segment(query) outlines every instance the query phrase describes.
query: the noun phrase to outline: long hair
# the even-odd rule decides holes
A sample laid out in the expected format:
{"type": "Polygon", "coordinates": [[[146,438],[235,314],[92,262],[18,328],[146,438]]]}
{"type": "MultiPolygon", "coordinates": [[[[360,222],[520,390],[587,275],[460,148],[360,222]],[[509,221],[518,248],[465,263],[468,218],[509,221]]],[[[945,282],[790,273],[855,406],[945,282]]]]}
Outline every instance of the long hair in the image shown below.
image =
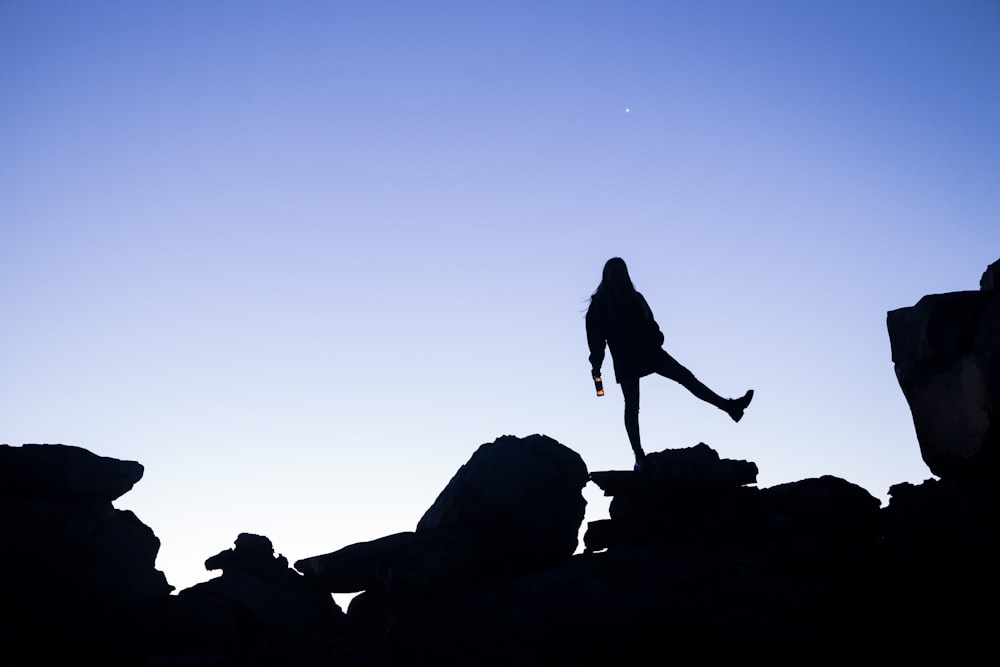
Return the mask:
{"type": "Polygon", "coordinates": [[[636,291],[630,277],[626,264],[622,258],[618,257],[613,257],[605,263],[602,273],[602,280],[594,292],[591,296],[591,302],[597,295],[608,295],[612,292],[617,291],[609,279],[609,275],[612,270],[616,268],[621,268],[625,274],[625,284],[630,292],[636,291]]]}
{"type": "Polygon", "coordinates": [[[605,263],[602,273],[602,280],[590,298],[592,306],[596,298],[603,303],[611,315],[616,316],[633,309],[640,310],[643,317],[652,317],[632,282],[626,264],[621,257],[613,257],[605,263]],[[610,278],[611,271],[617,269],[624,271],[624,282],[620,284],[613,284],[610,278]]]}

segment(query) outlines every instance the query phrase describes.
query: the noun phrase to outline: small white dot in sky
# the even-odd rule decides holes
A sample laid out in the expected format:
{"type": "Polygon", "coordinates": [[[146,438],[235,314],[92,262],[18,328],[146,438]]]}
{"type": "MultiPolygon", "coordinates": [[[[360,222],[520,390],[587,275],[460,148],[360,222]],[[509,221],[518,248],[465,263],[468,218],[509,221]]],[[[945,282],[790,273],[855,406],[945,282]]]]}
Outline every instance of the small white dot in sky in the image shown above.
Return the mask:
{"type": "Polygon", "coordinates": [[[625,109],[625,113],[629,113],[630,112],[630,108],[626,107],[625,109]]]}

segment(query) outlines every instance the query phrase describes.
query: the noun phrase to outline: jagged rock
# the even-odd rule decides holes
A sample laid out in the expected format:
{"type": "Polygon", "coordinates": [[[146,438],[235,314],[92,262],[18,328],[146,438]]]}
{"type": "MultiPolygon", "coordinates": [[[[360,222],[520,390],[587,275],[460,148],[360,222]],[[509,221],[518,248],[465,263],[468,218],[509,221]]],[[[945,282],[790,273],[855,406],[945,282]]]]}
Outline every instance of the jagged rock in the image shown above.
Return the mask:
{"type": "Polygon", "coordinates": [[[521,439],[508,435],[481,446],[459,470],[418,523],[417,530],[346,547],[336,552],[298,561],[295,568],[321,579],[330,591],[351,592],[359,590],[386,589],[409,593],[448,590],[467,584],[519,575],[556,564],[574,554],[586,503],[581,492],[587,480],[587,469],[579,455],[547,436],[535,435],[521,439]]]}
{"type": "Polygon", "coordinates": [[[34,660],[59,661],[73,653],[90,652],[111,660],[107,652],[118,652],[121,642],[114,629],[128,619],[144,602],[168,596],[172,588],[154,565],[160,541],[132,512],[114,509],[112,503],[143,477],[140,463],[101,457],[81,448],[62,445],[26,445],[19,448],[0,445],[0,531],[4,546],[0,553],[0,581],[9,618],[0,631],[0,642],[14,661],[22,653],[34,660]]]}
{"type": "Polygon", "coordinates": [[[142,465],[134,461],[125,461],[99,456],[83,448],[59,444],[46,445],[26,444],[20,447],[0,446],[0,497],[18,496],[26,493],[36,496],[60,496],[64,495],[93,496],[113,501],[125,494],[142,478],[144,470],[142,465]]]}
{"type": "Polygon", "coordinates": [[[326,628],[343,620],[341,610],[324,590],[316,586],[316,582],[289,568],[287,559],[282,555],[274,553],[272,542],[266,537],[242,532],[237,538],[233,549],[226,550],[206,560],[206,570],[222,570],[221,576],[180,592],[178,596],[209,595],[223,595],[239,601],[266,621],[264,625],[282,626],[287,624],[301,626],[313,621],[326,628]],[[254,601],[254,595],[241,592],[247,588],[266,593],[263,597],[288,599],[279,611],[271,602],[264,604],[254,601]]]}
{"type": "Polygon", "coordinates": [[[608,496],[615,496],[653,489],[676,491],[681,490],[707,490],[732,488],[755,483],[758,472],[756,464],[748,461],[721,459],[716,451],[703,442],[693,447],[652,452],[647,455],[647,461],[650,467],[649,471],[637,474],[633,471],[608,471],[591,473],[591,480],[608,496]]]}
{"type": "Polygon", "coordinates": [[[32,587],[31,574],[38,573],[47,582],[59,581],[68,588],[60,594],[93,596],[91,601],[107,608],[126,607],[142,600],[168,594],[172,589],[154,565],[160,543],[153,533],[130,511],[116,510],[111,504],[142,477],[142,465],[98,456],[84,449],[60,445],[29,445],[19,448],[0,445],[0,470],[4,480],[0,496],[0,526],[5,546],[2,552],[3,574],[8,576],[15,571],[10,588],[32,587]]]}
{"type": "Polygon", "coordinates": [[[315,581],[290,569],[284,556],[275,555],[271,542],[267,537],[242,532],[233,547],[206,560],[206,570],[222,570],[221,576],[183,590],[147,613],[142,631],[149,646],[153,647],[152,656],[230,656],[239,660],[241,664],[293,664],[292,655],[310,655],[322,650],[325,643],[343,633],[344,615],[341,609],[315,581]]]}
{"type": "Polygon", "coordinates": [[[590,477],[606,494],[613,497],[609,509],[611,519],[591,522],[583,540],[588,550],[595,551],[611,547],[660,545],[684,543],[730,541],[744,537],[758,529],[761,522],[759,490],[745,485],[755,483],[758,470],[752,462],[723,459],[706,444],[700,443],[694,447],[647,453],[650,470],[642,472],[620,471],[593,472],[590,477]]]}
{"type": "Polygon", "coordinates": [[[998,260],[987,267],[982,276],[980,282],[980,289],[985,292],[989,292],[996,291],[1000,285],[1000,260],[998,260]]]}
{"type": "Polygon", "coordinates": [[[299,576],[289,570],[287,559],[281,555],[275,555],[271,541],[267,537],[246,533],[242,533],[237,536],[233,549],[227,549],[206,560],[205,567],[208,571],[221,570],[225,573],[236,571],[242,571],[264,580],[272,580],[278,577],[285,577],[289,574],[295,577],[299,576]]]}
{"type": "Polygon", "coordinates": [[[869,492],[854,484],[832,476],[803,480],[761,490],[745,486],[756,482],[757,468],[752,462],[720,459],[717,453],[703,443],[691,448],[670,450],[647,455],[653,470],[641,473],[621,471],[595,472],[590,477],[613,499],[610,508],[611,519],[591,522],[584,539],[588,550],[595,551],[611,547],[683,544],[712,544],[809,537],[832,538],[873,538],[877,535],[880,503],[869,492]]]}
{"type": "Polygon", "coordinates": [[[1000,420],[996,400],[1000,393],[1000,293],[995,288],[999,261],[989,267],[981,280],[982,290],[930,295],[921,298],[915,306],[890,311],[887,315],[887,324],[897,379],[911,410],[922,457],[932,472],[940,477],[973,474],[986,468],[1000,469],[1000,420]]]}

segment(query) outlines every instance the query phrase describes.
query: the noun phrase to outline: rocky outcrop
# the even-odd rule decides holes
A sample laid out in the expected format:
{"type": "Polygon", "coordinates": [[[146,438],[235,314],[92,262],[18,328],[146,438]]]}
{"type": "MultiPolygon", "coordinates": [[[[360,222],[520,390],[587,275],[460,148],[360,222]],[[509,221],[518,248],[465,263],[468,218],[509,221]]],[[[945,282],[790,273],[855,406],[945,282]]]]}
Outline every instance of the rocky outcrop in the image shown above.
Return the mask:
{"type": "Polygon", "coordinates": [[[581,456],[547,436],[535,435],[524,438],[505,436],[481,446],[458,471],[417,524],[416,530],[349,546],[332,553],[297,561],[296,568],[320,581],[331,592],[364,592],[353,600],[347,614],[353,629],[379,635],[401,601],[439,595],[475,585],[514,577],[557,565],[573,556],[586,504],[581,492],[589,477],[581,456]]]}
{"type": "Polygon", "coordinates": [[[764,489],[754,487],[758,469],[752,462],[723,459],[703,442],[694,447],[648,454],[651,470],[642,472],[616,471],[591,473],[592,480],[612,499],[609,510],[610,519],[590,522],[584,541],[589,551],[620,547],[640,547],[694,544],[713,545],[810,538],[849,539],[874,539],[878,531],[879,502],[869,492],[845,480],[831,476],[803,480],[764,489]]]}
{"type": "Polygon", "coordinates": [[[336,552],[298,561],[295,568],[318,578],[332,592],[382,591],[387,588],[419,594],[446,591],[471,584],[520,575],[557,564],[574,554],[586,504],[581,492],[588,480],[586,466],[578,454],[542,434],[522,438],[506,436],[481,446],[459,470],[417,524],[416,530],[346,547],[336,552]]]}
{"type": "Polygon", "coordinates": [[[401,605],[385,630],[385,640],[395,654],[414,655],[427,664],[545,665],[568,664],[660,664],[668,654],[690,662],[782,662],[817,653],[829,660],[846,658],[872,645],[880,611],[878,501],[860,487],[830,476],[761,490],[752,485],[758,472],[753,462],[725,460],[704,443],[688,448],[647,454],[652,470],[592,472],[591,479],[611,497],[610,519],[590,523],[584,540],[589,552],[577,555],[560,566],[401,605]]]}
{"type": "Polygon", "coordinates": [[[757,465],[746,461],[724,460],[705,443],[690,448],[654,452],[647,455],[648,471],[641,472],[625,471],[593,472],[590,479],[608,495],[613,497],[609,509],[610,519],[591,522],[584,538],[587,549],[593,551],[620,546],[638,547],[684,543],[706,543],[731,542],[759,531],[761,519],[759,489],[746,485],[756,483],[757,465]]]}
{"type": "Polygon", "coordinates": [[[208,571],[222,570],[221,576],[196,585],[146,608],[139,628],[145,653],[152,656],[217,661],[235,660],[240,664],[261,665],[307,663],[328,653],[331,642],[338,642],[343,635],[344,613],[331,597],[312,580],[289,568],[287,559],[274,553],[270,540],[263,536],[244,533],[238,536],[234,547],[209,558],[204,565],[208,571]]]}
{"type": "Polygon", "coordinates": [[[893,360],[898,381],[911,410],[922,457],[934,474],[943,477],[972,474],[1000,469],[1000,416],[996,408],[1000,390],[1000,291],[996,290],[1000,261],[989,266],[980,282],[981,290],[923,296],[915,306],[889,311],[887,321],[893,360]]]}
{"type": "Polygon", "coordinates": [[[0,532],[3,536],[3,547],[0,551],[0,587],[3,591],[6,622],[0,625],[0,640],[8,664],[56,664],[80,654],[100,655],[111,664],[120,659],[128,642],[122,633],[132,615],[147,601],[168,595],[171,589],[163,574],[154,568],[160,540],[132,512],[115,509],[112,503],[142,478],[144,468],[137,462],[106,458],[77,447],[61,445],[25,445],[21,447],[0,446],[0,532]]]}
{"type": "Polygon", "coordinates": [[[1000,472],[996,467],[997,291],[997,263],[983,277],[980,291],[924,297],[916,306],[888,314],[896,374],[911,406],[923,456],[940,479],[892,486],[885,509],[865,490],[841,478],[823,476],[759,489],[755,463],[723,459],[706,444],[648,454],[652,470],[594,472],[589,477],[612,498],[609,518],[589,523],[584,540],[587,552],[575,554],[588,470],[577,453],[545,436],[503,437],[479,448],[448,484],[414,529],[298,561],[294,571],[266,537],[243,532],[232,547],[208,559],[205,567],[222,575],[174,595],[154,565],[158,540],[133,514],[113,509],[110,503],[142,478],[142,466],[60,446],[0,447],[0,527],[4,536],[0,567],[8,619],[0,631],[2,665],[81,663],[117,666],[212,665],[282,666],[660,664],[668,661],[767,664],[870,660],[970,663],[993,651],[995,617],[989,612],[1000,593],[1000,472]],[[358,592],[345,615],[330,599],[329,591],[358,592]]]}
{"type": "MultiPolygon", "coordinates": [[[[105,545],[110,563],[135,562],[112,573],[90,560],[72,570],[34,550],[35,567],[19,582],[4,568],[19,616],[5,631],[6,665],[71,662],[111,665],[451,665],[660,664],[666,653],[691,661],[768,663],[821,654],[827,661],[852,659],[860,653],[887,658],[970,659],[991,641],[991,616],[980,613],[1000,592],[994,564],[1000,553],[1000,485],[994,475],[897,485],[885,510],[862,488],[829,475],[761,489],[754,486],[757,470],[752,462],[721,459],[708,445],[649,454],[653,472],[611,471],[592,475],[613,496],[610,519],[591,523],[585,541],[591,551],[574,556],[567,526],[580,524],[580,463],[574,453],[548,438],[500,439],[472,457],[426,515],[439,522],[300,562],[307,577],[292,570],[266,537],[241,533],[232,547],[206,560],[206,567],[222,575],[170,596],[162,585],[140,600],[120,599],[111,615],[93,594],[55,598],[41,562],[55,568],[62,588],[100,578],[109,591],[124,590],[137,568],[154,574],[148,552],[138,555],[118,543],[105,545]],[[559,511],[544,514],[553,527],[549,537],[522,493],[551,494],[562,485],[564,497],[541,495],[559,511]],[[361,591],[344,616],[324,589],[334,580],[361,591]],[[478,482],[492,473],[504,477],[508,490],[478,482]],[[472,528],[485,524],[504,528],[491,536],[472,528]],[[914,632],[922,638],[918,648],[906,653],[914,632]],[[506,562],[503,554],[514,554],[517,567],[506,562]],[[524,530],[513,518],[524,512],[524,530]]],[[[35,515],[39,534],[57,535],[58,517],[35,515]]],[[[75,452],[84,468],[100,457],[75,452]]],[[[5,506],[8,521],[23,505],[5,506]]]]}
{"type": "Polygon", "coordinates": [[[481,533],[493,543],[490,547],[502,550],[509,573],[521,573],[557,564],[574,553],[586,503],[581,493],[588,480],[587,467],[579,454],[543,434],[522,438],[506,436],[481,446],[459,470],[417,524],[417,531],[448,530],[481,533]]]}

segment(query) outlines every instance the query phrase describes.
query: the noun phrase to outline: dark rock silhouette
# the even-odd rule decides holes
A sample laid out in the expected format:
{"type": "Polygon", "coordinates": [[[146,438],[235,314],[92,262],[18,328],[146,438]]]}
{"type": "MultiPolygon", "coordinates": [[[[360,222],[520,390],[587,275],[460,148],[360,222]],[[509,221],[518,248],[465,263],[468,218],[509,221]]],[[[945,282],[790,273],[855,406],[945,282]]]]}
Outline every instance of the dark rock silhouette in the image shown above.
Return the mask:
{"type": "Polygon", "coordinates": [[[0,447],[0,567],[7,620],[0,631],[0,665],[90,664],[155,667],[167,665],[466,665],[661,664],[667,661],[768,664],[878,660],[962,663],[980,660],[993,650],[994,606],[1000,591],[1000,474],[994,461],[997,264],[984,275],[981,294],[937,295],[889,316],[893,353],[925,455],[944,473],[940,479],[894,485],[884,509],[868,492],[843,479],[826,476],[758,489],[755,463],[722,459],[707,445],[648,453],[648,470],[595,472],[589,477],[612,497],[609,519],[589,523],[584,552],[575,554],[587,467],[573,451],[546,436],[504,437],[479,448],[412,530],[299,561],[295,572],[265,536],[242,533],[233,547],[207,559],[205,567],[222,575],[175,594],[154,566],[158,540],[137,518],[110,505],[142,478],[142,466],[59,445],[0,447]],[[329,597],[329,590],[361,591],[344,615],[329,597]]]}
{"type": "Polygon", "coordinates": [[[999,260],[987,268],[980,282],[981,290],[929,295],[921,298],[915,306],[890,311],[886,317],[897,378],[910,407],[923,459],[934,474],[943,477],[981,472],[985,468],[1000,469],[1000,419],[995,408],[1000,390],[1000,291],[996,290],[999,260]]]}
{"type": "Polygon", "coordinates": [[[584,539],[588,550],[594,551],[614,547],[642,547],[684,544],[718,545],[804,537],[859,538],[872,539],[877,535],[880,503],[869,492],[854,484],[832,476],[804,480],[763,489],[748,485],[756,482],[757,466],[751,462],[722,459],[707,445],[701,443],[695,447],[648,454],[653,469],[647,472],[610,471],[592,473],[591,478],[606,494],[613,497],[609,510],[611,519],[591,522],[584,539]]]}
{"type": "Polygon", "coordinates": [[[586,465],[577,453],[545,436],[536,435],[521,439],[508,435],[481,446],[458,472],[419,521],[415,532],[401,533],[365,543],[355,544],[330,554],[301,560],[295,564],[298,570],[318,577],[331,592],[353,592],[391,587],[399,591],[426,592],[450,590],[463,585],[518,575],[557,564],[574,554],[586,503],[581,493],[588,480],[586,465]]]}
{"type": "Polygon", "coordinates": [[[695,447],[647,454],[648,472],[613,471],[592,473],[591,478],[606,494],[613,497],[609,510],[611,519],[591,522],[584,540],[588,549],[593,551],[618,546],[639,547],[679,543],[733,541],[757,532],[763,519],[760,510],[759,489],[743,485],[756,482],[757,468],[752,462],[723,460],[707,445],[701,443],[695,447]]]}
{"type": "Polygon", "coordinates": [[[406,652],[435,664],[660,664],[664,651],[703,662],[788,660],[820,651],[828,660],[851,655],[872,640],[877,608],[878,502],[861,488],[831,477],[776,488],[773,494],[746,485],[756,479],[756,466],[749,462],[723,460],[704,443],[691,448],[648,453],[652,472],[614,471],[591,474],[592,479],[613,497],[610,520],[591,522],[584,540],[588,548],[606,551],[576,555],[564,565],[402,606],[386,629],[385,641],[398,653],[406,652]],[[863,514],[858,526],[851,518],[863,514]]]}
{"type": "Polygon", "coordinates": [[[0,626],[1,664],[57,664],[61,661],[74,662],[80,654],[100,655],[112,662],[123,659],[128,650],[120,631],[144,602],[168,595],[171,589],[162,573],[153,568],[160,541],[132,512],[114,509],[112,503],[142,478],[144,468],[137,462],[105,458],[71,445],[28,445],[20,447],[0,446],[0,533],[3,537],[0,559],[0,588],[3,592],[5,620],[0,626]]]}
{"type": "Polygon", "coordinates": [[[987,650],[996,630],[996,615],[990,612],[1000,594],[1000,575],[996,566],[1000,553],[1000,474],[985,470],[982,474],[951,479],[928,480],[918,485],[903,483],[890,488],[890,504],[884,511],[885,589],[903,643],[917,636],[927,657],[971,663],[987,650]]]}
{"type": "Polygon", "coordinates": [[[343,635],[344,614],[337,604],[313,581],[290,569],[286,558],[274,554],[271,542],[267,537],[244,533],[238,536],[233,549],[226,550],[208,559],[205,564],[208,570],[223,570],[220,576],[187,589],[146,609],[141,628],[146,647],[156,647],[155,654],[173,656],[233,657],[243,664],[282,664],[291,659],[307,661],[317,654],[325,654],[331,641],[343,635]]]}
{"type": "Polygon", "coordinates": [[[319,579],[330,592],[362,592],[347,611],[355,628],[377,634],[384,630],[384,625],[401,600],[429,594],[438,595],[475,584],[518,576],[562,563],[575,552],[586,503],[581,493],[588,479],[586,466],[578,454],[544,435],[535,435],[524,438],[505,436],[479,447],[467,463],[462,466],[417,524],[416,530],[349,546],[333,553],[297,561],[296,568],[319,579]]]}

